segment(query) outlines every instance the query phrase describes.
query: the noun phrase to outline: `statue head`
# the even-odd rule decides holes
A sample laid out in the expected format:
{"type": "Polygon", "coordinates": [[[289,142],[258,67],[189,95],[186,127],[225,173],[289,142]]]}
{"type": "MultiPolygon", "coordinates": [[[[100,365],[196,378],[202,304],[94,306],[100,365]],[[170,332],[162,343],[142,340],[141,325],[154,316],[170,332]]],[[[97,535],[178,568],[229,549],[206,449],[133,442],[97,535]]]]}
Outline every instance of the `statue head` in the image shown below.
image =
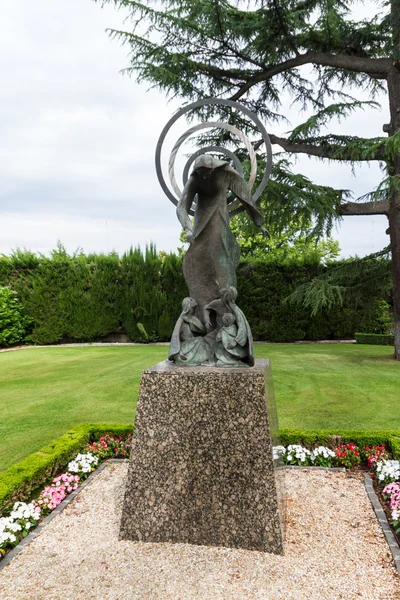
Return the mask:
{"type": "Polygon", "coordinates": [[[231,313],[224,313],[222,316],[222,321],[223,325],[227,327],[233,325],[235,322],[235,316],[231,313]]]}
{"type": "Polygon", "coordinates": [[[194,309],[197,305],[197,303],[195,299],[190,297],[187,297],[183,299],[182,304],[182,312],[183,314],[187,314],[194,310],[194,309]]]}
{"type": "Polygon", "coordinates": [[[221,298],[225,303],[231,302],[235,302],[235,301],[237,297],[238,293],[235,287],[231,286],[227,287],[229,288],[224,288],[220,290],[221,298]]]}
{"type": "Polygon", "coordinates": [[[208,179],[216,168],[219,168],[228,165],[229,162],[218,159],[211,155],[204,154],[196,158],[193,168],[193,172],[200,176],[200,177],[204,179],[208,179]]]}

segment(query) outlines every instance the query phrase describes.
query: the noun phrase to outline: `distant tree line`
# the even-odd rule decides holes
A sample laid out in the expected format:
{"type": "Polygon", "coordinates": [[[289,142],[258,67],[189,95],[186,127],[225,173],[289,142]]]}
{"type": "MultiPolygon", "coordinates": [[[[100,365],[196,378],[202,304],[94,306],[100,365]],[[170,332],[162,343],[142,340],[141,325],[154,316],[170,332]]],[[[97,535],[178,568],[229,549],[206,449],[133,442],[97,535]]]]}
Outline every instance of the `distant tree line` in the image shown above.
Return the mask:
{"type": "MultiPolygon", "coordinates": [[[[0,345],[9,345],[24,341],[36,344],[100,341],[112,332],[125,332],[131,342],[168,341],[181,309],[182,299],[188,294],[182,273],[182,257],[175,254],[158,253],[152,244],[143,251],[132,248],[121,257],[116,254],[68,254],[60,244],[49,257],[19,250],[0,258],[0,286],[13,292],[0,294],[3,304],[0,308],[0,345]],[[13,324],[13,336],[3,334],[9,323],[13,324]],[[17,322],[23,323],[22,332],[17,326],[17,322]]],[[[331,310],[323,309],[313,316],[305,307],[284,302],[299,286],[323,274],[327,267],[317,260],[307,262],[294,258],[278,265],[273,257],[257,258],[247,256],[240,264],[238,272],[238,304],[247,316],[255,339],[282,342],[353,337],[356,331],[371,333],[386,333],[390,328],[390,289],[383,298],[381,291],[356,304],[344,301],[342,306],[331,310]]]]}

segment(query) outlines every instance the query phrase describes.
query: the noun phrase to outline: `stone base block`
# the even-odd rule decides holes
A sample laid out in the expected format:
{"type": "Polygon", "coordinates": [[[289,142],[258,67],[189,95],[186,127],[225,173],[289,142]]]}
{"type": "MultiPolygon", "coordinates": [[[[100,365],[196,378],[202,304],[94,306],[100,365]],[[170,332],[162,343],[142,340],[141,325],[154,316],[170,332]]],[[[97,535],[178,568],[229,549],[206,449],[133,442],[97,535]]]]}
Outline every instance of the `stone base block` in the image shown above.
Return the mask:
{"type": "Polygon", "coordinates": [[[165,361],[142,373],[134,434],[133,448],[124,501],[120,532],[120,538],[148,542],[174,542],[213,546],[220,546],[283,553],[283,541],[279,481],[282,470],[274,468],[272,447],[276,442],[276,416],[269,360],[257,360],[254,368],[184,367],[165,361]]]}

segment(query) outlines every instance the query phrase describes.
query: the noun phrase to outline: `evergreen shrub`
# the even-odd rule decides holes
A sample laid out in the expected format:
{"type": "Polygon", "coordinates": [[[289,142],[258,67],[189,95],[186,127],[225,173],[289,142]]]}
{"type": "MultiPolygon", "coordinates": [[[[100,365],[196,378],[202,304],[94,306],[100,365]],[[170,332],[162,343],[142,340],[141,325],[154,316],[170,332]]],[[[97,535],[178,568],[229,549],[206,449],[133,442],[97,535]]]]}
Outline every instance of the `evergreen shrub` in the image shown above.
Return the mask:
{"type": "MultiPolygon", "coordinates": [[[[110,333],[125,332],[131,342],[168,341],[181,310],[182,299],[188,295],[182,272],[182,258],[174,254],[158,253],[152,244],[143,252],[139,249],[131,249],[120,258],[116,253],[95,255],[80,253],[70,256],[60,244],[48,257],[35,255],[29,252],[16,251],[10,257],[0,256],[0,286],[7,286],[17,294],[23,313],[32,320],[32,330],[28,339],[35,344],[100,341],[110,333]]],[[[355,331],[371,331],[377,334],[387,333],[390,317],[390,308],[385,299],[377,298],[368,304],[355,306],[348,303],[332,311],[325,311],[312,318],[309,309],[283,302],[297,287],[321,274],[325,267],[317,262],[307,263],[296,261],[277,264],[267,258],[241,261],[238,270],[238,304],[248,318],[255,339],[276,342],[288,342],[303,340],[353,338],[355,331]]]]}
{"type": "Polygon", "coordinates": [[[400,456],[400,433],[396,431],[369,431],[347,430],[310,430],[280,429],[279,432],[280,443],[285,446],[295,444],[299,444],[306,447],[313,447],[319,445],[324,445],[333,449],[340,444],[353,443],[360,447],[384,445],[396,456],[400,456]]]}
{"type": "Polygon", "coordinates": [[[256,340],[267,340],[273,342],[290,342],[298,340],[341,339],[353,338],[356,330],[385,333],[386,321],[382,324],[382,313],[378,309],[382,301],[380,297],[364,305],[360,303],[356,306],[349,302],[331,311],[324,310],[315,316],[311,316],[310,309],[300,306],[286,303],[285,299],[300,285],[322,274],[325,267],[319,263],[300,264],[295,261],[291,264],[277,265],[266,260],[242,261],[238,270],[238,289],[241,308],[247,317],[256,340]]]}
{"type": "Polygon", "coordinates": [[[9,287],[0,287],[0,347],[5,347],[23,342],[26,337],[28,328],[31,323],[32,319],[23,314],[22,307],[18,299],[16,292],[9,287]]]}
{"type": "Polygon", "coordinates": [[[359,344],[387,345],[392,346],[394,345],[394,336],[391,334],[376,334],[360,333],[356,333],[355,336],[356,342],[359,344]]]}

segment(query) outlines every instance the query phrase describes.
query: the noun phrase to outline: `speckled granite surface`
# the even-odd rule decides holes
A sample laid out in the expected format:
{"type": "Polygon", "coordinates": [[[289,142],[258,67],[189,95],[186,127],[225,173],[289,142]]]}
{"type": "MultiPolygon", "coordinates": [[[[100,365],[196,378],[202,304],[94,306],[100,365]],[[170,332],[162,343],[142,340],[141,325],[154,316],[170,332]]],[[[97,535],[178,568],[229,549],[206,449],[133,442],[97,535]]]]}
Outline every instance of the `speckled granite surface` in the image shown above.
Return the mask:
{"type": "Polygon", "coordinates": [[[283,539],[279,507],[276,473],[283,476],[283,470],[273,470],[272,445],[276,443],[276,417],[269,360],[257,360],[255,367],[227,369],[204,367],[178,367],[166,360],[142,373],[135,427],[132,457],[129,469],[121,523],[120,538],[153,542],[182,542],[201,545],[231,547],[283,553],[283,539]]]}

